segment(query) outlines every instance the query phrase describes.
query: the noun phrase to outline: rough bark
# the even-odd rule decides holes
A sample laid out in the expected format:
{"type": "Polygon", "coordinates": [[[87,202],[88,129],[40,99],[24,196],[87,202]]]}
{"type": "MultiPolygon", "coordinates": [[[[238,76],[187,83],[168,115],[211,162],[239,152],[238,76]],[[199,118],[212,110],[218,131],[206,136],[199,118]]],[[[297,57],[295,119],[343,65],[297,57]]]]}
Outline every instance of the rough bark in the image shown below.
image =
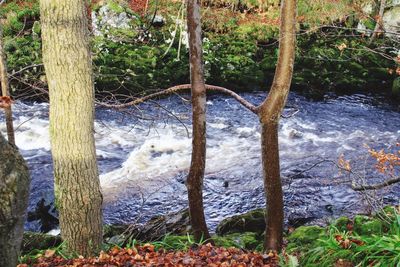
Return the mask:
{"type": "MultiPolygon", "coordinates": [[[[6,57],[4,50],[2,28],[1,22],[0,24],[0,76],[1,84],[2,96],[10,96],[7,72],[6,57]]],[[[11,105],[5,108],[4,107],[6,121],[7,135],[8,140],[10,144],[15,145],[15,139],[12,114],[12,109],[11,105]]]]}
{"type": "Polygon", "coordinates": [[[286,102],[290,87],[292,77],[295,53],[295,35],[296,13],[296,0],[281,0],[281,14],[279,48],[278,60],[274,78],[270,91],[266,99],[258,108],[258,113],[262,128],[262,134],[261,138],[262,146],[262,159],[264,186],[267,204],[266,231],[264,246],[265,250],[280,250],[282,243],[282,239],[284,212],[282,185],[281,186],[279,155],[278,132],[279,119],[286,102]]]}
{"type": "Polygon", "coordinates": [[[378,14],[376,20],[376,24],[373,32],[370,39],[369,44],[371,44],[375,39],[381,31],[383,27],[383,18],[384,12],[386,5],[386,0],[381,0],[380,2],[380,6],[378,14]]]}
{"type": "Polygon", "coordinates": [[[102,196],[99,182],[94,139],[94,93],[89,40],[88,24],[86,14],[85,1],[81,0],[41,0],[40,5],[43,47],[43,59],[49,88],[50,106],[50,132],[55,182],[55,197],[60,216],[61,235],[66,244],[69,251],[85,256],[96,253],[102,242],[102,196]]]}
{"type": "Polygon", "coordinates": [[[23,234],[23,228],[26,216],[26,211],[28,204],[30,177],[27,166],[24,160],[15,147],[9,144],[0,133],[0,266],[5,267],[14,267],[17,265],[23,234]]]}
{"type": "Polygon", "coordinates": [[[206,91],[204,79],[204,74],[202,58],[202,46],[200,16],[200,5],[199,0],[187,0],[187,21],[189,38],[190,66],[190,70],[192,102],[192,120],[193,126],[192,149],[191,163],[186,185],[188,189],[189,211],[192,228],[195,241],[199,242],[201,240],[210,239],[210,235],[208,231],[205,219],[203,203],[203,193],[202,193],[205,168],[206,152],[206,91]]]}

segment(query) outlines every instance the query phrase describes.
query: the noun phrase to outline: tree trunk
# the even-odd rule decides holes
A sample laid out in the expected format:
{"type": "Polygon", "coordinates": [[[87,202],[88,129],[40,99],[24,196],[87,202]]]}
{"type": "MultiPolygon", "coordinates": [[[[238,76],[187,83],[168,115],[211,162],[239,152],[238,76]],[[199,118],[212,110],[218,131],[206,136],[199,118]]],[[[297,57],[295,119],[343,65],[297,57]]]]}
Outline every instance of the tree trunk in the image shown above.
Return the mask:
{"type": "Polygon", "coordinates": [[[8,143],[0,132],[0,266],[5,267],[14,267],[17,265],[23,234],[23,229],[26,216],[26,210],[28,205],[29,191],[29,187],[30,181],[28,168],[24,160],[16,148],[8,143]]]}
{"type": "Polygon", "coordinates": [[[280,39],[278,61],[272,86],[268,95],[264,102],[258,108],[258,112],[262,127],[262,157],[264,184],[267,205],[266,228],[266,232],[264,246],[265,250],[280,250],[282,243],[283,222],[284,216],[283,194],[280,176],[278,133],[279,119],[286,102],[290,87],[292,77],[295,53],[295,36],[296,14],[296,0],[281,0],[281,7],[280,39]]]}
{"type": "Polygon", "coordinates": [[[92,255],[98,251],[102,242],[102,196],[99,182],[94,139],[94,93],[88,27],[85,4],[84,0],[41,0],[40,4],[43,46],[43,59],[49,88],[50,106],[50,133],[54,168],[56,204],[59,209],[61,234],[69,251],[85,256],[92,255]]]}
{"type": "MultiPolygon", "coordinates": [[[[4,50],[2,27],[1,22],[0,24],[0,76],[1,84],[2,96],[10,96],[7,72],[6,58],[4,50]]],[[[10,106],[5,108],[6,127],[7,129],[7,137],[10,144],[15,145],[15,139],[12,114],[12,109],[11,104],[10,106]]]]}
{"type": "Polygon", "coordinates": [[[204,74],[202,58],[202,41],[201,37],[200,10],[199,0],[187,0],[187,20],[189,39],[190,65],[190,72],[192,91],[192,118],[193,128],[191,164],[187,180],[189,207],[190,218],[195,241],[210,239],[210,235],[208,231],[205,219],[203,203],[203,194],[202,194],[206,155],[206,91],[204,79],[204,74]]]}
{"type": "Polygon", "coordinates": [[[377,13],[376,24],[374,30],[369,41],[369,43],[370,45],[381,31],[383,27],[383,18],[384,12],[386,5],[386,0],[381,0],[380,2],[380,6],[378,14],[377,13]]]}

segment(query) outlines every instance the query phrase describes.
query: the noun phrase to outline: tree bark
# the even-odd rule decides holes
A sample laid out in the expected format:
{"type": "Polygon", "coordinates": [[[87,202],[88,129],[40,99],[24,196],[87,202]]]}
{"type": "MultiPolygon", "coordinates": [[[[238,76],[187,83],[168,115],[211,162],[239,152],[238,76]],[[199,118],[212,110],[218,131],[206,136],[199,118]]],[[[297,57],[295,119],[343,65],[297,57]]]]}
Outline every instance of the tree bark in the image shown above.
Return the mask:
{"type": "Polygon", "coordinates": [[[381,0],[380,2],[380,6],[376,21],[376,24],[373,32],[371,37],[369,41],[369,44],[371,44],[375,39],[380,32],[383,27],[383,18],[384,12],[386,5],[386,0],[381,0]]]}
{"type": "Polygon", "coordinates": [[[94,137],[94,92],[87,17],[86,13],[85,0],[41,0],[40,5],[43,47],[43,60],[49,87],[50,107],[50,133],[54,168],[56,204],[59,209],[61,234],[70,252],[86,256],[92,255],[98,251],[102,242],[102,196],[99,182],[94,137]]]}
{"type": "Polygon", "coordinates": [[[196,242],[203,240],[209,240],[210,238],[205,219],[203,203],[203,182],[205,169],[206,151],[206,91],[204,79],[204,74],[202,58],[202,46],[200,16],[200,5],[199,0],[187,0],[187,21],[189,38],[190,68],[192,103],[192,122],[193,126],[192,149],[191,163],[186,185],[188,189],[189,211],[193,234],[196,242]]]}
{"type": "MultiPolygon", "coordinates": [[[[6,57],[4,50],[2,27],[1,23],[0,22],[0,76],[1,84],[2,96],[10,96],[7,72],[6,57]]],[[[12,109],[11,104],[10,106],[5,108],[6,127],[7,129],[7,137],[10,144],[15,145],[15,139],[12,114],[12,109]]]]}
{"type": "Polygon", "coordinates": [[[28,205],[29,189],[30,181],[28,168],[24,160],[16,148],[8,143],[0,132],[0,266],[5,267],[14,267],[17,265],[23,234],[23,229],[26,216],[26,210],[28,205]]]}
{"type": "Polygon", "coordinates": [[[279,119],[286,102],[290,87],[292,77],[295,53],[295,36],[296,14],[296,0],[281,0],[281,12],[279,52],[277,65],[273,82],[269,94],[262,104],[258,108],[258,113],[262,128],[261,143],[262,141],[262,158],[264,185],[267,206],[266,213],[266,232],[264,244],[265,250],[280,250],[282,243],[282,239],[284,212],[283,196],[280,173],[278,134],[279,119]]]}

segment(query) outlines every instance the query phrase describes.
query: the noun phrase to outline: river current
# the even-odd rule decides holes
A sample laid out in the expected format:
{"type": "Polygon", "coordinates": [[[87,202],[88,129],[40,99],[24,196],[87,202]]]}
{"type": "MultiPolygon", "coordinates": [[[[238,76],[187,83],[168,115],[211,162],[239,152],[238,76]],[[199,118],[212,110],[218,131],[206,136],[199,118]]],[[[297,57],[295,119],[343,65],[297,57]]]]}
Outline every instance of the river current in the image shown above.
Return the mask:
{"type": "MultiPolygon", "coordinates": [[[[394,151],[396,143],[400,142],[400,114],[398,106],[389,103],[383,98],[355,94],[347,96],[326,95],[323,100],[315,101],[291,92],[284,115],[296,114],[281,119],[279,134],[280,142],[281,167],[283,178],[287,223],[295,225],[310,222],[322,223],[339,216],[366,212],[379,201],[391,204],[399,204],[400,188],[399,184],[376,192],[364,194],[353,191],[349,182],[354,177],[339,171],[335,164],[341,155],[351,162],[353,171],[368,181],[377,181],[382,178],[374,170],[374,160],[368,157],[366,145],[372,148],[394,151]]],[[[170,97],[122,110],[96,108],[95,134],[100,177],[104,200],[104,223],[124,223],[143,222],[155,215],[176,211],[187,206],[185,181],[190,162],[191,146],[191,109],[188,95],[170,97]]],[[[223,218],[265,205],[261,172],[259,123],[257,117],[228,96],[210,95],[207,101],[207,158],[204,188],[204,202],[207,219],[212,231],[223,218]]],[[[55,217],[52,170],[48,126],[48,103],[15,102],[14,107],[17,146],[29,164],[32,178],[29,211],[36,211],[40,202],[55,217]]],[[[28,230],[41,231],[42,224],[38,218],[32,215],[24,227],[28,230]]],[[[257,105],[264,99],[265,93],[257,92],[242,94],[247,99],[257,105]]],[[[5,134],[5,124],[1,123],[0,130],[5,134]]],[[[0,119],[4,121],[3,112],[0,119]]]]}

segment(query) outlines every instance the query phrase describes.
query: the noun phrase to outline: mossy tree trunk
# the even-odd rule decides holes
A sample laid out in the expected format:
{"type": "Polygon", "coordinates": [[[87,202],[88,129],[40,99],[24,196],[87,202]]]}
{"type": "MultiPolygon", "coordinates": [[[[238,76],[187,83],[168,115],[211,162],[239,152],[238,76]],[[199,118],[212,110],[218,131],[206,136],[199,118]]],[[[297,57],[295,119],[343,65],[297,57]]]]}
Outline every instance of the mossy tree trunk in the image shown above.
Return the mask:
{"type": "Polygon", "coordinates": [[[199,0],[187,0],[187,22],[189,38],[189,53],[191,86],[192,102],[192,122],[193,126],[192,149],[191,163],[186,185],[188,189],[189,211],[193,234],[196,241],[210,239],[210,235],[206,224],[203,203],[203,182],[205,170],[206,150],[206,89],[204,80],[204,76],[202,48],[200,13],[200,5],[199,0]]]}
{"type": "Polygon", "coordinates": [[[28,204],[30,179],[28,169],[24,160],[15,147],[7,142],[0,132],[0,266],[5,267],[14,267],[17,265],[23,234],[23,229],[26,216],[26,211],[28,204]]]}
{"type": "Polygon", "coordinates": [[[56,202],[60,216],[61,235],[66,244],[69,251],[85,256],[91,255],[98,251],[102,242],[102,196],[99,182],[94,137],[94,92],[87,17],[85,4],[85,0],[41,0],[40,5],[43,47],[43,58],[49,90],[50,102],[50,134],[54,169],[56,202]]]}
{"type": "MultiPolygon", "coordinates": [[[[6,56],[4,51],[3,36],[2,24],[0,22],[0,74],[1,86],[2,96],[10,96],[9,90],[9,86],[7,73],[6,56]]],[[[15,145],[15,139],[12,114],[12,109],[11,105],[4,109],[5,113],[6,123],[7,133],[7,137],[10,144],[15,145]]]]}
{"type": "Polygon", "coordinates": [[[279,119],[286,102],[289,91],[292,78],[293,69],[295,54],[295,37],[296,15],[296,0],[281,0],[281,15],[279,43],[279,52],[277,65],[273,82],[269,93],[266,99],[259,107],[258,113],[262,128],[261,145],[264,185],[267,205],[266,228],[266,232],[264,246],[265,250],[280,250],[282,244],[282,240],[284,213],[283,194],[280,173],[278,133],[279,119]]]}

